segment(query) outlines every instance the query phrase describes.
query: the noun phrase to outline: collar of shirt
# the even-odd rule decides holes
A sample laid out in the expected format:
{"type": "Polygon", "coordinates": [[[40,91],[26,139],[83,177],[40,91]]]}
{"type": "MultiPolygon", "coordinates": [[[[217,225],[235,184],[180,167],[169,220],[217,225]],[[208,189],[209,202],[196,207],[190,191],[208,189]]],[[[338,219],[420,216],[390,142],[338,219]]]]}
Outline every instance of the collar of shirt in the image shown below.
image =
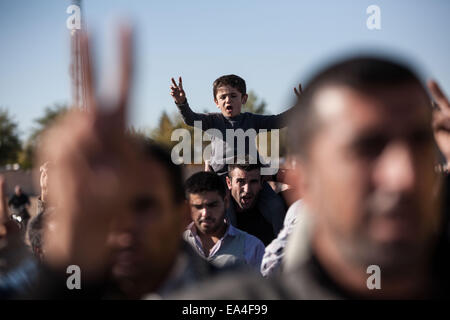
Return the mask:
{"type": "Polygon", "coordinates": [[[243,117],[244,116],[243,113],[241,113],[233,117],[232,117],[222,116],[229,121],[234,122],[240,121],[243,117]]]}
{"type": "Polygon", "coordinates": [[[219,239],[211,249],[208,257],[205,256],[201,240],[199,236],[194,222],[191,222],[187,228],[188,233],[189,237],[194,237],[195,241],[195,243],[199,252],[206,258],[212,257],[213,256],[217,253],[220,248],[222,243],[227,236],[229,236],[233,237],[237,235],[237,233],[234,227],[230,224],[226,223],[227,225],[226,230],[222,238],[219,239]]]}

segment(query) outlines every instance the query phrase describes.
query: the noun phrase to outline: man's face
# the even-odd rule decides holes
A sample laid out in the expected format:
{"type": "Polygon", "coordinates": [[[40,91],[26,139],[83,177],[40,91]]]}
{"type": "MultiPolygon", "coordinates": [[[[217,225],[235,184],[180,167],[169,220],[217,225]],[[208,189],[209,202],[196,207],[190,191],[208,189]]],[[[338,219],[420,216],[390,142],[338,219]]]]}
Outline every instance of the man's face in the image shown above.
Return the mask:
{"type": "Polygon", "coordinates": [[[433,199],[433,188],[435,184],[433,139],[430,127],[430,117],[427,99],[419,89],[410,84],[393,88],[374,91],[369,95],[344,87],[333,86],[321,89],[313,99],[321,124],[310,145],[308,155],[302,172],[304,198],[317,220],[316,236],[326,236],[338,245],[347,257],[359,262],[392,265],[404,263],[423,253],[431,235],[435,230],[438,218],[433,199]]]}
{"type": "Polygon", "coordinates": [[[189,194],[189,202],[192,219],[199,233],[210,235],[215,235],[224,225],[224,221],[226,205],[225,200],[221,197],[217,191],[210,191],[197,194],[189,194]]]}
{"type": "Polygon", "coordinates": [[[243,170],[239,168],[234,168],[231,172],[231,177],[226,177],[228,187],[231,192],[231,194],[238,206],[241,211],[249,210],[255,206],[257,199],[257,197],[262,187],[261,182],[260,170],[258,169],[247,171],[243,170]]]}
{"type": "Polygon", "coordinates": [[[19,196],[21,193],[21,187],[20,186],[16,186],[15,189],[15,194],[19,196]]]}
{"type": "Polygon", "coordinates": [[[133,205],[133,212],[119,226],[115,226],[114,230],[109,239],[109,244],[113,247],[114,257],[112,272],[114,277],[119,278],[142,279],[159,277],[160,280],[169,269],[177,255],[184,224],[183,218],[187,208],[182,204],[176,204],[173,198],[173,190],[169,183],[167,169],[155,161],[148,161],[138,182],[142,192],[133,205]]]}
{"type": "Polygon", "coordinates": [[[243,95],[235,88],[227,85],[226,86],[222,86],[217,89],[215,100],[214,100],[217,106],[225,117],[233,117],[239,115],[241,112],[242,105],[246,103],[247,99],[247,94],[243,95]]]}

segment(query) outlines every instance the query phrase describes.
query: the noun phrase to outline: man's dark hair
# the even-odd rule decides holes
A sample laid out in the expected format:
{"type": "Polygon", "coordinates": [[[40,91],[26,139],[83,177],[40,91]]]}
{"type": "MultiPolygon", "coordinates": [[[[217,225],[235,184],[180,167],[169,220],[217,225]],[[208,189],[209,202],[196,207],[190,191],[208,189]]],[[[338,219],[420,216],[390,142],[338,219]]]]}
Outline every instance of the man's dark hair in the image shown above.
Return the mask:
{"type": "Polygon", "coordinates": [[[219,87],[228,85],[238,90],[242,95],[246,95],[246,84],[244,80],[240,77],[236,75],[230,74],[232,75],[225,75],[220,77],[214,81],[213,86],[213,95],[215,100],[216,98],[217,91],[219,87]]]}
{"type": "Polygon", "coordinates": [[[345,86],[362,93],[373,94],[375,89],[394,88],[402,85],[409,84],[416,85],[428,97],[426,90],[416,74],[408,67],[398,62],[378,57],[363,56],[349,59],[336,63],[322,70],[308,82],[296,106],[296,114],[292,118],[288,131],[289,142],[291,151],[305,157],[310,142],[313,135],[320,126],[320,121],[313,105],[312,100],[319,91],[325,87],[330,86],[345,86]]]}
{"type": "Polygon", "coordinates": [[[185,186],[186,198],[189,198],[189,194],[196,194],[213,191],[214,192],[218,192],[220,196],[224,199],[226,194],[226,189],[225,184],[222,178],[215,173],[211,172],[206,172],[202,171],[194,174],[186,180],[185,186]]]}
{"type": "Polygon", "coordinates": [[[140,137],[136,137],[139,147],[140,145],[145,156],[156,161],[164,167],[169,177],[169,183],[172,189],[173,193],[173,200],[178,204],[185,200],[184,196],[183,181],[183,174],[182,167],[173,163],[171,157],[170,153],[168,149],[156,143],[152,140],[147,138],[140,137]]]}
{"type": "Polygon", "coordinates": [[[238,156],[233,158],[232,164],[228,164],[228,175],[231,179],[231,173],[232,173],[234,169],[238,168],[247,172],[252,171],[257,169],[260,170],[262,166],[261,162],[258,160],[255,161],[247,155],[243,156],[245,157],[240,157],[238,156]]]}

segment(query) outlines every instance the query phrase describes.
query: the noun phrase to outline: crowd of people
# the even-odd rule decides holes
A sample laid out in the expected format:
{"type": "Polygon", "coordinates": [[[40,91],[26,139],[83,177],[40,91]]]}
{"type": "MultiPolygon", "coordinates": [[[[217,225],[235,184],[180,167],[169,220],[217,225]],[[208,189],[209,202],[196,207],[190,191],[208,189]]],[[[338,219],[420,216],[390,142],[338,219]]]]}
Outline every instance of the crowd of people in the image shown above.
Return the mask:
{"type": "MultiPolygon", "coordinates": [[[[270,130],[287,127],[289,132],[289,155],[285,161],[282,182],[289,186],[289,192],[277,193],[268,181],[273,178],[261,174],[264,163],[238,151],[235,145],[217,137],[212,139],[210,167],[185,179],[182,166],[173,163],[169,151],[149,139],[134,135],[125,129],[133,66],[131,30],[123,29],[120,34],[121,59],[117,86],[107,100],[98,99],[92,78],[94,64],[90,59],[88,37],[82,33],[80,48],[85,76],[83,84],[87,92],[86,111],[71,110],[44,134],[37,155],[41,174],[37,213],[24,222],[27,231],[25,236],[5,201],[5,179],[0,176],[0,298],[5,299],[296,299],[397,299],[448,298],[450,294],[449,258],[448,161],[450,157],[450,103],[435,81],[428,81],[428,89],[410,67],[384,57],[356,56],[335,63],[318,72],[305,86],[294,89],[297,99],[295,106],[278,115],[261,115],[240,112],[248,97],[245,80],[233,74],[220,77],[213,83],[213,97],[220,113],[197,113],[190,109],[180,76],[178,83],[173,79],[170,93],[187,126],[200,120],[203,130],[217,129],[224,138],[226,130],[270,130]],[[81,286],[69,287],[67,269],[72,266],[79,268],[81,286]],[[381,285],[370,286],[368,270],[375,265],[381,285]]],[[[30,203],[18,186],[9,204],[18,208],[30,203]]]]}

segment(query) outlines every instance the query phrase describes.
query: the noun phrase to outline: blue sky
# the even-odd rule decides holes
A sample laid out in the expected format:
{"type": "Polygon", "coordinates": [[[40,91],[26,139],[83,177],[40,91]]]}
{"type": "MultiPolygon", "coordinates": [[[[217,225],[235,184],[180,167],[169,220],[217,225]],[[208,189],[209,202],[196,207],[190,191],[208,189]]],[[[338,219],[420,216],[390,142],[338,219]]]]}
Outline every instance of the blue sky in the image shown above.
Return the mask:
{"type": "MultiPolygon", "coordinates": [[[[156,126],[161,112],[165,110],[172,114],[176,109],[169,94],[170,78],[182,75],[188,98],[194,110],[217,111],[212,99],[212,82],[220,75],[234,73],[246,79],[248,88],[265,100],[271,113],[279,113],[289,106],[293,97],[292,88],[299,82],[304,81],[319,67],[338,56],[359,52],[380,52],[398,55],[413,63],[425,78],[434,77],[450,95],[450,1],[444,0],[380,0],[338,1],[298,0],[294,1],[238,0],[225,1],[195,0],[150,1],[140,0],[84,0],[83,5],[83,17],[97,45],[96,59],[105,70],[107,58],[111,52],[108,39],[116,34],[111,22],[118,17],[130,17],[137,32],[136,70],[130,122],[137,127],[147,128],[156,126]],[[366,8],[373,3],[381,8],[381,30],[368,30],[366,8]]],[[[35,119],[43,114],[45,107],[58,103],[69,103],[71,98],[69,73],[70,35],[66,27],[68,0],[0,0],[0,106],[7,108],[17,121],[23,138],[27,137],[35,119]]]]}

